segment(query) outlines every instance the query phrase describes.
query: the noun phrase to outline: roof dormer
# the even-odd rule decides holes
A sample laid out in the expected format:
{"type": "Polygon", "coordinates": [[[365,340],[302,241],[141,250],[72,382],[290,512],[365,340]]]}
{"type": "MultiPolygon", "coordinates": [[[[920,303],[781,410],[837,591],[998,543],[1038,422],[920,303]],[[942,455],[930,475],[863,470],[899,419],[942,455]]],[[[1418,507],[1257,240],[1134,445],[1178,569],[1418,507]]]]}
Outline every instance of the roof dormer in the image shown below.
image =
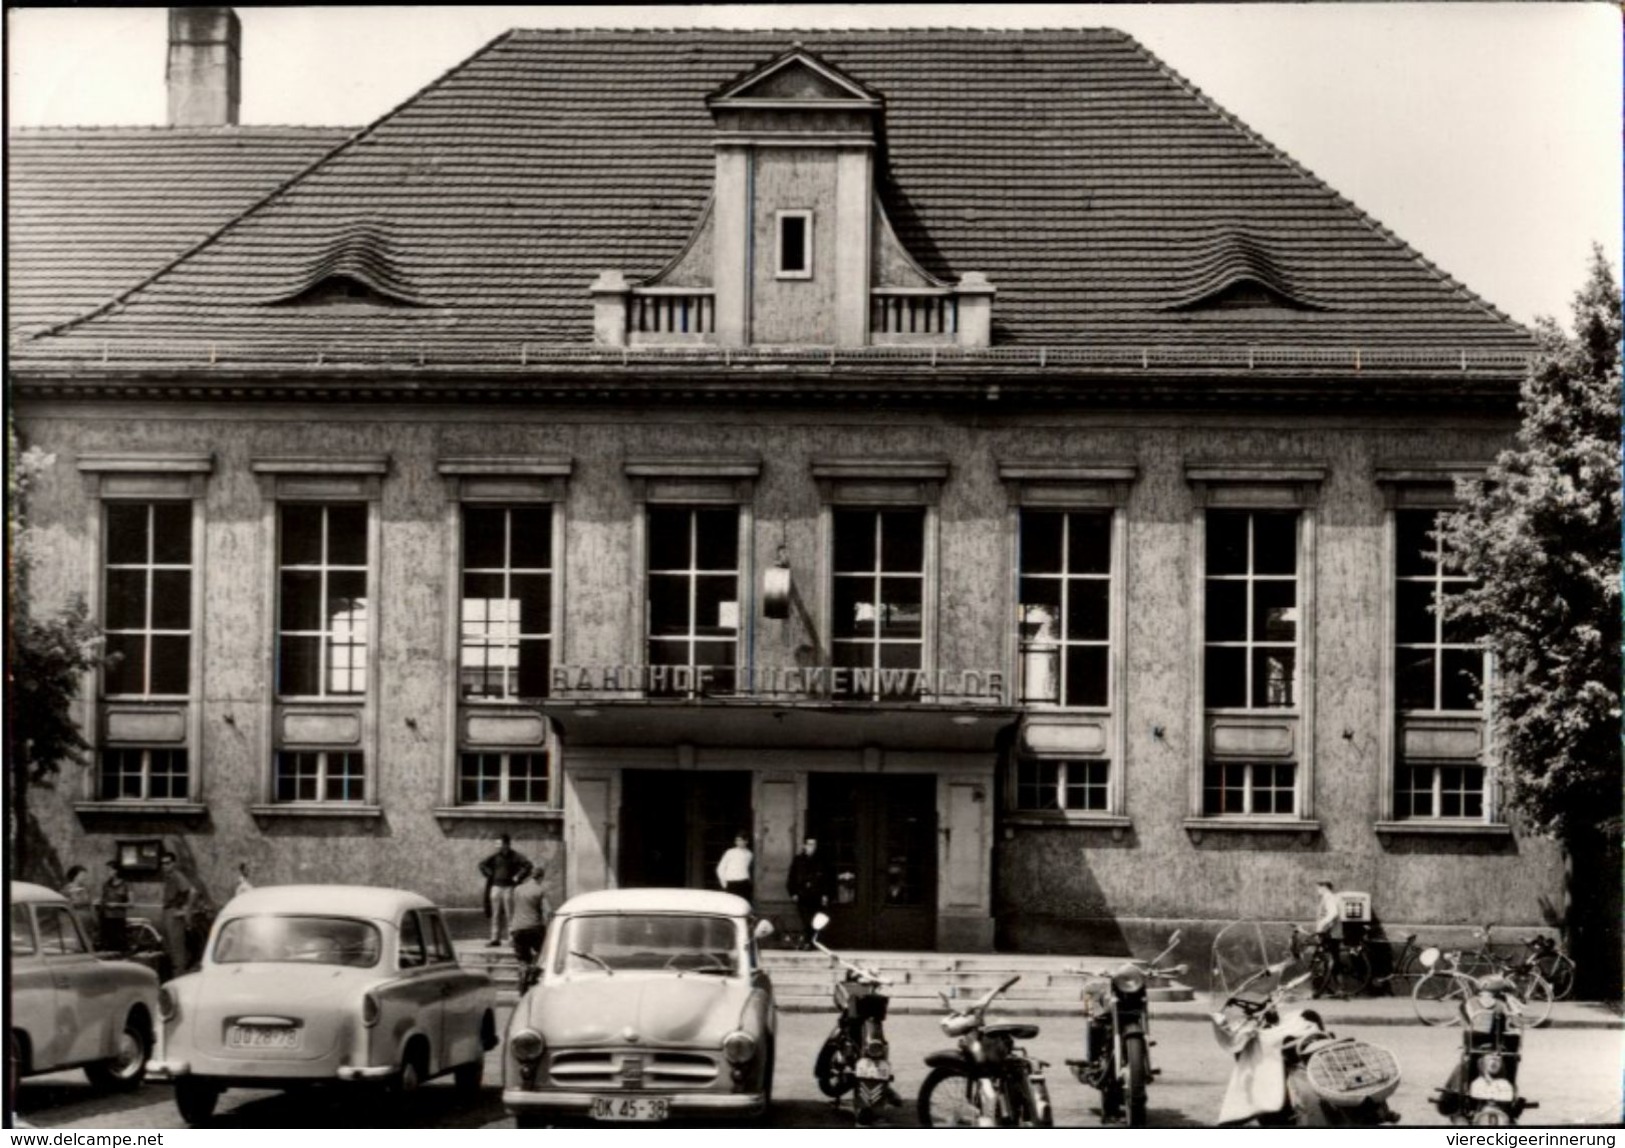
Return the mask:
{"type": "Polygon", "coordinates": [[[987,345],[993,289],[980,274],[967,273],[958,286],[928,275],[899,242],[876,193],[876,153],[884,109],[883,96],[799,44],[716,90],[705,100],[714,122],[715,181],[712,197],[683,251],[663,271],[636,285],[610,270],[594,285],[596,337],[602,342],[643,344],[699,343],[726,346],[864,346],[875,342],[987,345]]]}

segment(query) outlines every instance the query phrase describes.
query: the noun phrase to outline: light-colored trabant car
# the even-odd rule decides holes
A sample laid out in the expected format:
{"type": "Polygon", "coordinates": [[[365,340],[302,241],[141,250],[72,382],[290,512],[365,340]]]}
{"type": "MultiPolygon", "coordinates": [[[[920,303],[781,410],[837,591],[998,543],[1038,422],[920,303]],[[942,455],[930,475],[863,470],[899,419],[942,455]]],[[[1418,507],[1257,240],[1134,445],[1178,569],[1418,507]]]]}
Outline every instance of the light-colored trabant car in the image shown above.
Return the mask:
{"type": "Polygon", "coordinates": [[[8,1028],[7,1069],[8,1095],[15,1097],[15,1083],[19,1077],[82,1065],[92,1084],[106,1088],[133,1088],[141,1082],[153,1041],[158,1008],[158,977],[151,969],[130,961],[96,955],[65,897],[43,886],[13,881],[9,887],[11,995],[8,1028]]]}
{"type": "Polygon", "coordinates": [[[748,902],[731,894],[677,889],[623,889],[579,895],[564,904],[551,922],[539,961],[541,978],[520,1000],[510,1023],[503,1063],[503,1101],[520,1127],[541,1126],[551,1114],[571,1114],[595,1120],[650,1122],[682,1117],[753,1116],[765,1112],[771,1097],[777,1018],[772,986],[759,961],[756,939],[772,929],[764,922],[753,927],[748,902]]]}
{"type": "Polygon", "coordinates": [[[458,1089],[470,1099],[480,1091],[484,1053],[496,1044],[494,991],[487,975],[460,968],[440,909],[419,894],[386,888],[311,885],[256,888],[234,898],[217,914],[200,970],[164,984],[158,1004],[162,1021],[159,1054],[149,1063],[150,1078],[173,1080],[179,1114],[191,1125],[209,1119],[222,1091],[230,1087],[273,1088],[326,1081],[375,1083],[392,1093],[409,1094],[430,1077],[452,1072],[458,1089]]]}

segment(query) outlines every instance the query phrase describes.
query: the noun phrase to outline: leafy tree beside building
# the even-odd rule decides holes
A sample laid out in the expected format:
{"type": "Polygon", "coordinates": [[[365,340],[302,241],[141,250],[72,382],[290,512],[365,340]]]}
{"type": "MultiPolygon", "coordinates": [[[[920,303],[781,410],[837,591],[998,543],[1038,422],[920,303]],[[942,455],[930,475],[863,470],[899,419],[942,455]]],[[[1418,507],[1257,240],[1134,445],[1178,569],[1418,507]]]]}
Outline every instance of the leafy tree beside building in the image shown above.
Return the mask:
{"type": "Polygon", "coordinates": [[[1476,631],[1494,655],[1491,689],[1498,752],[1509,802],[1530,829],[1558,838],[1567,853],[1569,942],[1592,992],[1618,993],[1620,952],[1621,738],[1621,298],[1613,273],[1598,248],[1587,283],[1574,297],[1572,336],[1548,318],[1536,327],[1540,348],[1520,394],[1521,424],[1514,446],[1501,454],[1482,481],[1462,483],[1463,508],[1445,520],[1446,550],[1477,583],[1451,601],[1450,614],[1476,631]]]}

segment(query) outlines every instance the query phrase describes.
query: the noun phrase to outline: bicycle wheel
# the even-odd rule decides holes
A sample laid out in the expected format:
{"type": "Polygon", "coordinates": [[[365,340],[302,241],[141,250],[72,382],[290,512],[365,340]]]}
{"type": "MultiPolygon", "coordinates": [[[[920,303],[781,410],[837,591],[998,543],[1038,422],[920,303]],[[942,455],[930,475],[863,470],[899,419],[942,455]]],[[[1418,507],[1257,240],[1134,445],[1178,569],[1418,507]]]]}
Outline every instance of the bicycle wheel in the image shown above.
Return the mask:
{"type": "Polygon", "coordinates": [[[1551,984],[1553,1000],[1567,1000],[1574,989],[1575,966],[1571,958],[1561,953],[1548,953],[1535,961],[1535,967],[1544,978],[1551,984]]]}
{"type": "Polygon", "coordinates": [[[1420,960],[1420,950],[1412,947],[1403,950],[1399,963],[1390,975],[1384,979],[1391,995],[1398,997],[1409,996],[1430,971],[1420,960]]]}
{"type": "Polygon", "coordinates": [[[1459,1023],[1461,1008],[1465,1001],[1465,991],[1463,982],[1448,973],[1432,971],[1417,982],[1412,994],[1413,1009],[1419,1021],[1425,1025],[1438,1027],[1459,1023]]]}
{"type": "Polygon", "coordinates": [[[1350,999],[1361,994],[1370,983],[1371,971],[1368,957],[1362,949],[1345,949],[1336,957],[1331,970],[1331,984],[1334,996],[1345,999],[1350,999]]]}
{"type": "Polygon", "coordinates": [[[1310,960],[1310,985],[1315,997],[1329,997],[1335,995],[1335,969],[1332,957],[1325,949],[1316,949],[1310,960]]]}
{"type": "Polygon", "coordinates": [[[939,1067],[931,1072],[922,1084],[917,1103],[917,1114],[920,1125],[924,1127],[976,1127],[980,1124],[981,1110],[978,1083],[955,1068],[939,1067]]]}
{"type": "Polygon", "coordinates": [[[1522,1022],[1524,1027],[1533,1028],[1540,1027],[1549,1018],[1553,1002],[1553,992],[1551,984],[1536,971],[1530,969],[1509,974],[1517,990],[1523,1005],[1522,1022]]]}

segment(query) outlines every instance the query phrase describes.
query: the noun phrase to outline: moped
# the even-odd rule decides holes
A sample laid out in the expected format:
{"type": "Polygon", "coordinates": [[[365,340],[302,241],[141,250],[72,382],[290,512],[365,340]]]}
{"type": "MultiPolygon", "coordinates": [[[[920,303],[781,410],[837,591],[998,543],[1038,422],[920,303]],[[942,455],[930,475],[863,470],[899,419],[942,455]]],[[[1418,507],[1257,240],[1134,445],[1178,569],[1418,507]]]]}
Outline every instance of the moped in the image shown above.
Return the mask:
{"type": "Polygon", "coordinates": [[[1307,968],[1290,977],[1291,960],[1267,961],[1271,948],[1257,922],[1238,922],[1224,928],[1214,941],[1212,979],[1212,1022],[1216,1039],[1236,1060],[1217,1120],[1221,1126],[1239,1125],[1255,1119],[1260,1126],[1333,1127],[1374,1127],[1399,1121],[1386,1101],[1400,1085],[1399,1063],[1390,1051],[1380,1046],[1331,1034],[1315,1011],[1287,1006],[1307,992],[1313,973],[1307,968]]]}
{"type": "MultiPolygon", "coordinates": [[[[1479,978],[1448,968],[1462,990],[1457,999],[1464,1030],[1461,1054],[1444,1086],[1432,1098],[1438,1112],[1458,1125],[1501,1126],[1515,1125],[1526,1110],[1539,1105],[1520,1096],[1516,1082],[1522,1054],[1521,1041],[1527,1015],[1513,979],[1501,973],[1479,978]]],[[[1433,970],[1441,958],[1438,949],[1425,949],[1420,960],[1433,970]]]]}
{"type": "Polygon", "coordinates": [[[1083,987],[1081,996],[1084,1016],[1083,1058],[1066,1062],[1078,1080],[1102,1093],[1102,1122],[1126,1121],[1128,1127],[1146,1126],[1146,1088],[1159,1071],[1151,1065],[1149,1032],[1148,979],[1154,976],[1176,976],[1186,972],[1186,965],[1163,966],[1162,962],[1176,949],[1182,934],[1176,930],[1163,951],[1150,960],[1132,960],[1107,973],[1072,969],[1091,977],[1083,987]]]}
{"type": "Polygon", "coordinates": [[[918,1120],[923,1127],[1053,1127],[1053,1114],[1043,1070],[1048,1066],[1017,1045],[1017,1041],[1031,1040],[1039,1034],[1039,1027],[1031,1024],[987,1024],[985,1013],[993,1001],[1021,979],[1016,975],[965,1007],[958,1007],[946,994],[938,992],[949,1014],[939,1022],[945,1034],[958,1040],[955,1048],[927,1055],[926,1063],[931,1069],[921,1087],[917,1102],[918,1120]]]}
{"type": "Polygon", "coordinates": [[[854,964],[826,947],[817,937],[830,921],[828,915],[820,912],[813,917],[812,945],[839,963],[845,972],[834,988],[834,1003],[838,1013],[834,1027],[815,1060],[814,1073],[821,1092],[837,1101],[851,1093],[856,1122],[861,1125],[874,1124],[880,1106],[902,1103],[891,1084],[893,1078],[889,1058],[889,1045],[883,1029],[890,1001],[882,989],[891,982],[874,970],[854,964]]]}

